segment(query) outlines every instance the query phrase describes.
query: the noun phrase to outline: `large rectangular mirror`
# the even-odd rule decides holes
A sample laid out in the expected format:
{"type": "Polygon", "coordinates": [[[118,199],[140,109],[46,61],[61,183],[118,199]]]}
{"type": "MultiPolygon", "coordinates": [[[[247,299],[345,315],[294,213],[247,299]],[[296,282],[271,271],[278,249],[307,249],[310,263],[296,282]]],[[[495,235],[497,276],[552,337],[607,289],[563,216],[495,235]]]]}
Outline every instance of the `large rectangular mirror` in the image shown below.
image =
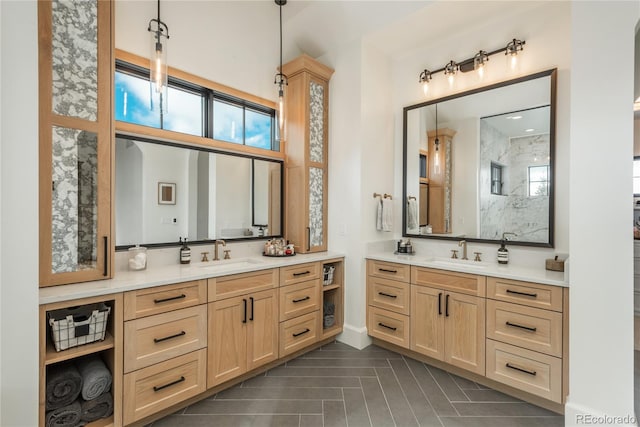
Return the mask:
{"type": "Polygon", "coordinates": [[[120,249],[136,244],[148,246],[176,245],[180,237],[187,237],[190,243],[220,239],[243,239],[282,235],[282,162],[277,160],[261,159],[234,154],[214,152],[206,149],[148,140],[143,138],[118,135],[116,139],[116,178],[115,203],[116,225],[116,248],[120,249]]]}
{"type": "Polygon", "coordinates": [[[404,127],[403,236],[445,239],[465,239],[470,241],[493,242],[501,240],[503,233],[514,233],[507,236],[511,243],[534,246],[553,247],[555,112],[556,69],[520,78],[407,107],[403,111],[404,127]]]}

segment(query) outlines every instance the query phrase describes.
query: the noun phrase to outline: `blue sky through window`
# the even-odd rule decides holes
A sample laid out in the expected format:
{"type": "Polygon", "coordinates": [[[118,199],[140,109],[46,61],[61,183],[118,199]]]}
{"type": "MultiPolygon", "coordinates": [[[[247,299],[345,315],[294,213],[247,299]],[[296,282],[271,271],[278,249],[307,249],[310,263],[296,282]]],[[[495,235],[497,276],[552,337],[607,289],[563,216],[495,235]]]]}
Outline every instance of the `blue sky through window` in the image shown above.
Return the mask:
{"type": "MultiPolygon", "coordinates": [[[[206,135],[204,129],[204,104],[207,99],[206,95],[191,92],[169,86],[168,91],[168,112],[162,115],[162,128],[168,130],[199,136],[205,136],[224,141],[270,150],[278,148],[272,146],[272,133],[273,113],[256,110],[231,102],[214,99],[213,106],[213,135],[206,135]]],[[[116,120],[160,129],[161,120],[159,110],[150,110],[150,88],[148,79],[116,70],[115,79],[115,108],[116,120]]]]}

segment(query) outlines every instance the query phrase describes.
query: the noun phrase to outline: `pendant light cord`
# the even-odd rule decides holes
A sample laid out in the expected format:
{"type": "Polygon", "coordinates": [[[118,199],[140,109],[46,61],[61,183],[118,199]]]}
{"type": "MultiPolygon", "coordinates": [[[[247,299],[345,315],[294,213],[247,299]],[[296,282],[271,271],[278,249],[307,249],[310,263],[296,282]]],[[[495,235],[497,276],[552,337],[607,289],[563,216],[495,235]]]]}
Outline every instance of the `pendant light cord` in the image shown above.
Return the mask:
{"type": "Polygon", "coordinates": [[[438,136],[438,104],[436,104],[435,107],[435,116],[436,126],[435,139],[434,144],[435,142],[435,148],[437,152],[438,150],[439,143],[438,136]]]}
{"type": "MultiPolygon", "coordinates": [[[[159,23],[160,21],[160,0],[158,0],[157,3],[158,19],[157,17],[158,21],[159,23]]],[[[160,27],[158,26],[159,31],[160,31],[160,27]]]]}
{"type": "Polygon", "coordinates": [[[279,5],[280,23],[280,69],[279,71],[282,76],[282,68],[283,46],[282,27],[282,4],[279,5]]]}

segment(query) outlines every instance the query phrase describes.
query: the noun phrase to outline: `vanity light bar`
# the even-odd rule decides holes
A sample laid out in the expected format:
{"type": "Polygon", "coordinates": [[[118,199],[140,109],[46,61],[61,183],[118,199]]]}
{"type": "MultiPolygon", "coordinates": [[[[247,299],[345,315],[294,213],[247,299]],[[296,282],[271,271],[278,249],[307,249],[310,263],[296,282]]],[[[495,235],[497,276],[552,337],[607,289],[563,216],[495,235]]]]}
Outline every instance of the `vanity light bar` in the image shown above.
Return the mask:
{"type": "Polygon", "coordinates": [[[464,73],[475,70],[481,72],[490,56],[503,52],[507,56],[515,57],[522,51],[526,41],[513,38],[505,47],[489,52],[481,50],[472,57],[464,60],[460,62],[450,61],[443,67],[433,71],[431,71],[425,68],[419,75],[419,83],[423,85],[423,89],[426,95],[428,88],[428,84],[432,79],[434,74],[442,72],[448,77],[452,77],[459,71],[464,73]]]}

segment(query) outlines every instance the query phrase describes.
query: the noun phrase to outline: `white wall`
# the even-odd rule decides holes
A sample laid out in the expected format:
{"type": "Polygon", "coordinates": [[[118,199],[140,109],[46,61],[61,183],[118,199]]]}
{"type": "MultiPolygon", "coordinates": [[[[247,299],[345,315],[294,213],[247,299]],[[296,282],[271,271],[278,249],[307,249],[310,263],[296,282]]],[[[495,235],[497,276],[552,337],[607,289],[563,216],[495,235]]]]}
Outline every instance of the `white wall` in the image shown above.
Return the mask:
{"type": "Polygon", "coordinates": [[[616,416],[630,416],[634,412],[633,355],[633,241],[631,230],[633,127],[633,83],[635,26],[640,16],[639,2],[574,2],[572,9],[572,47],[570,141],[569,177],[571,181],[569,224],[571,255],[570,320],[570,390],[565,419],[568,426],[578,424],[576,416],[586,414],[616,416]],[[601,78],[588,70],[593,61],[593,52],[598,52],[598,64],[616,63],[616,77],[604,84],[601,78]],[[605,152],[601,143],[608,140],[605,152]]]}
{"type": "Polygon", "coordinates": [[[0,360],[0,426],[34,426],[38,424],[38,383],[39,379],[38,356],[38,171],[38,125],[37,6],[36,1],[1,1],[0,6],[0,50],[2,57],[0,72],[1,109],[0,160],[0,193],[2,197],[0,204],[0,360]]]}

